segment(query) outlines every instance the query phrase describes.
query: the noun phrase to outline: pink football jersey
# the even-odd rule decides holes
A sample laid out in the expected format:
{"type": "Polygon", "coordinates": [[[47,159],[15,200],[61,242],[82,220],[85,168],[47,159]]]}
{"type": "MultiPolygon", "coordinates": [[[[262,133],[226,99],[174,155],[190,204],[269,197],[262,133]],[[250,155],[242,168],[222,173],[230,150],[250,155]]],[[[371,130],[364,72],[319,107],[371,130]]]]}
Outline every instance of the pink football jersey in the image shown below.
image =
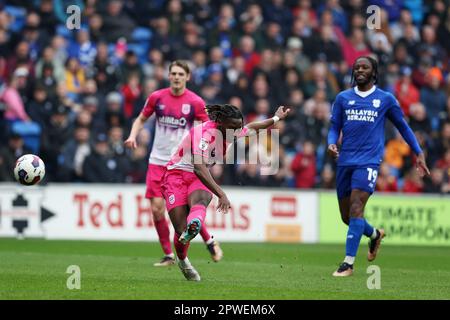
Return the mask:
{"type": "MultiPolygon", "coordinates": [[[[193,154],[202,157],[202,162],[210,166],[214,165],[216,163],[225,163],[225,157],[227,150],[234,141],[227,141],[226,137],[222,137],[221,133],[217,128],[217,123],[213,121],[208,121],[192,128],[184,138],[176,151],[167,165],[168,170],[177,169],[190,172],[194,172],[193,154]]],[[[236,131],[234,135],[238,138],[248,136],[254,133],[254,130],[250,130],[245,126],[242,130],[236,131]]]]}
{"type": "Polygon", "coordinates": [[[166,88],[154,92],[147,99],[142,111],[143,116],[150,117],[154,112],[156,116],[156,124],[154,141],[152,150],[150,154],[149,163],[157,165],[166,165],[182,139],[185,135],[193,126],[195,121],[203,122],[209,120],[208,116],[205,109],[205,102],[200,97],[190,90],[186,89],[182,95],[176,96],[171,93],[170,88],[166,88]]]}

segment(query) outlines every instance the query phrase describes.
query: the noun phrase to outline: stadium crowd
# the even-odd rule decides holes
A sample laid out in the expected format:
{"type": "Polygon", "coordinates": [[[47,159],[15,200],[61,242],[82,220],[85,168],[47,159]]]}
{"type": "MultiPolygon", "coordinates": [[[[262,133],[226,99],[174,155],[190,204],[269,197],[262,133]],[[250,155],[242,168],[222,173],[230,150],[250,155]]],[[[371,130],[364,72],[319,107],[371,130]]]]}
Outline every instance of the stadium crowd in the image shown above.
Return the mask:
{"type": "MultiPolygon", "coordinates": [[[[378,191],[450,193],[450,16],[449,1],[410,0],[322,0],[213,1],[209,0],[111,0],[107,1],[85,0],[12,0],[0,2],[0,181],[13,181],[12,169],[17,158],[24,153],[38,153],[46,163],[47,181],[68,182],[144,183],[153,129],[152,122],[139,135],[139,147],[132,151],[124,148],[123,142],[149,94],[168,85],[168,63],[175,59],[187,59],[193,69],[188,87],[209,103],[230,103],[240,108],[248,121],[271,117],[277,105],[292,105],[293,111],[286,121],[277,123],[280,134],[280,170],[274,175],[263,175],[259,165],[241,164],[212,167],[213,176],[224,185],[261,186],[277,186],[297,188],[334,188],[334,163],[325,153],[331,105],[337,93],[351,86],[351,66],[357,56],[374,55],[380,63],[380,77],[378,86],[396,96],[410,124],[426,153],[432,173],[430,178],[422,180],[415,172],[410,149],[391,125],[387,124],[385,160],[380,169],[377,184],[378,191]],[[71,30],[66,26],[68,5],[78,5],[82,12],[80,29],[71,30]],[[367,5],[380,6],[379,25],[374,29],[368,28],[367,5]]],[[[255,146],[247,145],[247,153],[255,152],[255,146]]]]}

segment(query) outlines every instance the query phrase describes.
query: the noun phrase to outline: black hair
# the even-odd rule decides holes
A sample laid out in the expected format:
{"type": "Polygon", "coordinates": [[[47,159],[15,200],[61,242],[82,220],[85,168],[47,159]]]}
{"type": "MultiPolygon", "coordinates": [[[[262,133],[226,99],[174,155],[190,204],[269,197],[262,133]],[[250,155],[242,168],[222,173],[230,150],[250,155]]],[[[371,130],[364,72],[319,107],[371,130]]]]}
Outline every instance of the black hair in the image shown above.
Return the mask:
{"type": "Polygon", "coordinates": [[[352,67],[351,84],[352,88],[355,84],[355,66],[357,61],[361,59],[367,59],[370,63],[372,67],[373,71],[373,81],[375,85],[378,81],[378,62],[373,58],[369,56],[359,56],[355,61],[352,67]]]}
{"type": "Polygon", "coordinates": [[[211,120],[216,121],[223,121],[229,118],[236,119],[241,119],[243,124],[243,122],[244,122],[242,113],[241,112],[238,108],[233,105],[229,104],[211,104],[213,105],[208,105],[206,106],[206,110],[211,120]]]}

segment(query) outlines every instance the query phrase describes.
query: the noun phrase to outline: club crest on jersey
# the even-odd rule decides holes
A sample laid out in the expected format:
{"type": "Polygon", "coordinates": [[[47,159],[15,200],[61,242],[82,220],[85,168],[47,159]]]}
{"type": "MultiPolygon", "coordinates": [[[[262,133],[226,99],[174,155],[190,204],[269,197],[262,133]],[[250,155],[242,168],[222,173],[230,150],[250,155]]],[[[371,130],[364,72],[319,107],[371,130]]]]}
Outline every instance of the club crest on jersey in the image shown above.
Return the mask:
{"type": "Polygon", "coordinates": [[[173,204],[175,201],[175,196],[176,195],[172,194],[168,197],[170,198],[168,199],[170,204],[173,204]]]}
{"type": "Polygon", "coordinates": [[[373,102],[373,107],[377,108],[380,107],[381,101],[379,99],[375,99],[371,102],[373,102]]]}
{"type": "Polygon", "coordinates": [[[183,114],[187,115],[189,114],[191,109],[191,105],[189,104],[182,104],[182,110],[181,110],[183,114]]]}
{"type": "Polygon", "coordinates": [[[207,150],[208,146],[209,146],[209,142],[204,138],[202,138],[200,139],[199,148],[204,151],[207,150]]]}

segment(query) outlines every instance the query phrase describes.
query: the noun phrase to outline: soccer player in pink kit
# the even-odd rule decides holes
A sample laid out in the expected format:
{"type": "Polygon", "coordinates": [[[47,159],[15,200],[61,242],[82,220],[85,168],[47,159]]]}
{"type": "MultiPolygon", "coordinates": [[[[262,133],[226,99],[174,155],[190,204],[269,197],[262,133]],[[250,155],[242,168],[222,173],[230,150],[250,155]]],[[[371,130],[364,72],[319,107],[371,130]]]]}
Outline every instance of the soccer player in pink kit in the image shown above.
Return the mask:
{"type": "Polygon", "coordinates": [[[218,197],[218,210],[226,213],[230,207],[230,202],[222,189],[213,179],[208,168],[218,162],[223,162],[228,147],[238,138],[256,134],[258,130],[268,128],[278,121],[286,117],[290,109],[279,107],[274,117],[266,120],[253,122],[243,126],[243,116],[239,109],[232,105],[227,104],[223,105],[208,105],[206,109],[211,120],[192,128],[179,145],[178,149],[167,165],[167,170],[163,179],[163,192],[170,218],[175,230],[174,242],[180,269],[187,280],[200,281],[200,276],[188,259],[187,254],[190,242],[199,232],[203,228],[207,208],[212,198],[212,192],[218,197]]]}
{"type": "MultiPolygon", "coordinates": [[[[178,60],[171,63],[169,67],[169,75],[170,87],[156,91],[149,96],[140,114],[134,122],[129,136],[125,143],[128,148],[137,148],[136,137],[150,116],[154,113],[156,114],[156,127],[154,143],[150,156],[146,180],[146,198],[150,198],[154,224],[156,228],[163,251],[165,255],[160,262],[155,263],[154,266],[166,266],[174,264],[175,258],[171,248],[169,227],[165,215],[165,207],[164,200],[161,190],[162,179],[166,170],[166,165],[183,137],[192,127],[195,121],[203,122],[210,120],[205,110],[205,103],[199,96],[186,88],[186,83],[190,77],[190,69],[186,62],[178,60]]],[[[210,235],[204,225],[200,232],[203,239],[206,243],[212,258],[215,262],[219,261],[223,254],[219,244],[210,235]]]]}

